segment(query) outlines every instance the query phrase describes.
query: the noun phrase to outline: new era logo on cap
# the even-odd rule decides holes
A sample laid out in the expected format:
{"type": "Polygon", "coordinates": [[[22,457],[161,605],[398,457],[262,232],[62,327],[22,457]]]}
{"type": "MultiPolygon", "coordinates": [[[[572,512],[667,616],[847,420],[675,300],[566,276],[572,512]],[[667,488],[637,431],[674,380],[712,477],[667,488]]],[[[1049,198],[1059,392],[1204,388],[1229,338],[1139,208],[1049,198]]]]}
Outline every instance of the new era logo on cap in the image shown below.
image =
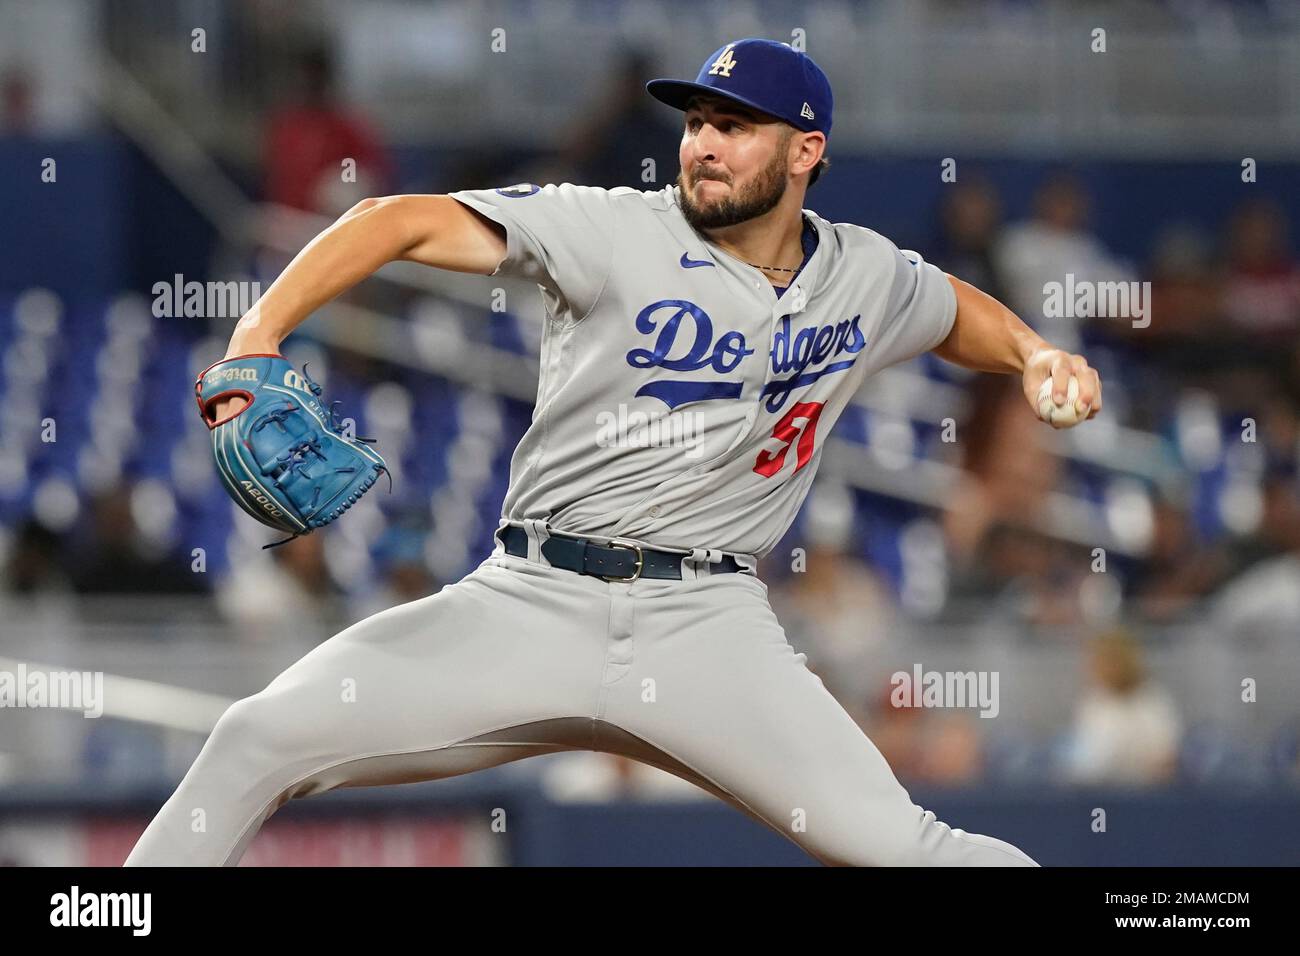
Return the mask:
{"type": "Polygon", "coordinates": [[[802,116],[810,120],[815,119],[815,113],[807,102],[804,102],[801,111],[802,116]]]}

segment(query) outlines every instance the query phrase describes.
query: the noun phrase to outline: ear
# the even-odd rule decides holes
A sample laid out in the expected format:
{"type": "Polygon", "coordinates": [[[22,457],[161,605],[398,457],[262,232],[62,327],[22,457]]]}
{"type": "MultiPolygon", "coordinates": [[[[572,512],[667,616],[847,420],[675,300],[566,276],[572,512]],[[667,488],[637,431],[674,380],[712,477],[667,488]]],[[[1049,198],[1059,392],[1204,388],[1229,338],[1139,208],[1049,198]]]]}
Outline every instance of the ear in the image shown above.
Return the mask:
{"type": "Polygon", "coordinates": [[[798,143],[798,149],[791,161],[791,169],[793,173],[798,174],[812,171],[820,161],[824,153],[826,143],[825,134],[818,132],[804,133],[796,130],[791,138],[798,143]]]}

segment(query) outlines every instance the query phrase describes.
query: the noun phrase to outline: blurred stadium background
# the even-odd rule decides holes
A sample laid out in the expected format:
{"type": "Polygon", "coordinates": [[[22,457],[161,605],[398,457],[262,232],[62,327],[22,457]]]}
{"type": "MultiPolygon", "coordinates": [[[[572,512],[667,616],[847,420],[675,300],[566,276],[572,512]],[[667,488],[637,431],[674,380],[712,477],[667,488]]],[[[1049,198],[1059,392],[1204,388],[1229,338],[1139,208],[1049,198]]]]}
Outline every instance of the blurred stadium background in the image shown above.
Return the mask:
{"type": "MultiPolygon", "coordinates": [[[[1009,839],[1046,864],[1293,864],[1300,860],[1300,264],[1292,234],[1300,218],[1300,5],[1288,2],[726,2],[353,2],[0,0],[0,667],[103,672],[105,711],[0,708],[0,859],[9,864],[116,864],[186,770],[221,711],[355,619],[454,582],[489,554],[512,449],[532,413],[541,312],[535,288],[507,286],[508,311],[493,311],[488,280],[393,265],[303,325],[286,343],[394,465],[395,492],[376,492],[330,529],[267,552],[272,533],[243,516],[218,486],[192,396],[194,374],[222,355],[236,315],[158,316],[155,283],[270,283],[295,252],[332,218],[365,196],[554,181],[658,189],[676,176],[680,116],[643,93],[651,76],[688,75],[724,40],[754,35],[805,43],[836,87],[832,167],[807,197],[819,215],[869,226],[1005,300],[1058,345],[1082,349],[1104,378],[1105,413],[1085,428],[1058,433],[1035,423],[1013,381],[958,370],[928,356],[869,382],[828,443],[818,485],[788,537],[763,563],[775,607],[792,642],[884,753],[915,799],[951,824],[1009,839]],[[1066,276],[1151,282],[1151,321],[1044,318],[1042,285],[1066,276]],[[999,672],[1000,713],[891,707],[889,676],[924,668],[999,672]],[[943,159],[956,159],[957,182],[941,181],[943,159]]],[[[284,807],[258,838],[246,864],[810,863],[797,849],[674,777],[612,757],[574,752],[437,783],[331,793],[284,807]],[[492,832],[493,809],[507,810],[507,833],[492,832]]]]}

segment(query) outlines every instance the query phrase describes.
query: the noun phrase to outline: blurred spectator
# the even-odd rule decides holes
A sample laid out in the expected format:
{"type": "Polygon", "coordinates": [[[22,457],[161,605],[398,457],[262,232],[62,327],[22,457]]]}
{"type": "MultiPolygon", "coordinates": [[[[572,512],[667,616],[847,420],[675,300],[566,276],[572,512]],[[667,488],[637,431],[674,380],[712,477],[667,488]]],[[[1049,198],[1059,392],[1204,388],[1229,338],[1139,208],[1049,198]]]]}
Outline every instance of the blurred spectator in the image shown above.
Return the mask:
{"type": "Polygon", "coordinates": [[[994,256],[998,272],[1006,286],[1007,303],[1022,319],[1055,345],[1074,352],[1080,349],[1079,327],[1085,317],[1070,315],[1050,318],[1044,315],[1045,297],[1044,288],[1047,283],[1065,284],[1072,274],[1074,282],[1114,282],[1131,280],[1130,270],[1113,258],[1099,237],[1088,230],[1089,201],[1080,183],[1071,175],[1059,174],[1048,179],[1035,194],[1033,219],[1007,227],[997,245],[994,256]]]}
{"type": "MultiPolygon", "coordinates": [[[[1139,328],[1128,322],[1113,322],[1097,328],[1107,349],[1115,349],[1127,362],[1118,368],[1144,374],[1143,390],[1148,394],[1174,393],[1189,384],[1222,392],[1220,380],[1226,352],[1237,346],[1226,337],[1222,313],[1222,271],[1214,255],[1213,241],[1196,225],[1178,222],[1160,231],[1147,266],[1151,277],[1148,324],[1139,328]]],[[[1142,429],[1159,430],[1163,409],[1154,404],[1140,403],[1130,410],[1128,424],[1142,429]]]]}
{"type": "Polygon", "coordinates": [[[973,379],[969,390],[973,405],[959,432],[959,450],[966,479],[958,484],[942,520],[956,571],[980,574],[973,564],[979,560],[989,533],[998,523],[1024,527],[1034,525],[1048,493],[1056,488],[1064,464],[1050,449],[1051,432],[1036,416],[1024,396],[1019,377],[987,374],[973,379]]]}
{"type": "Polygon", "coordinates": [[[632,48],[622,50],[611,69],[604,97],[592,106],[579,111],[578,120],[560,137],[565,146],[558,154],[525,169],[518,178],[539,183],[566,181],[601,187],[629,186],[643,190],[656,190],[673,181],[678,171],[678,145],[682,136],[682,124],[668,120],[675,115],[647,94],[643,85],[656,74],[648,52],[632,48]],[[654,162],[653,170],[647,171],[646,160],[654,162]]]}
{"type": "MultiPolygon", "coordinates": [[[[447,158],[437,172],[434,183],[434,192],[448,192],[469,188],[483,188],[509,184],[519,181],[555,181],[553,175],[548,179],[530,179],[534,172],[543,177],[550,175],[546,170],[518,170],[509,158],[501,153],[477,150],[470,150],[458,156],[447,158]]],[[[573,172],[564,173],[564,179],[574,179],[573,172]]]]}
{"type": "Polygon", "coordinates": [[[924,751],[923,730],[924,710],[912,707],[895,707],[892,700],[893,686],[888,684],[883,691],[867,696],[864,707],[854,709],[862,715],[858,720],[859,725],[886,760],[899,780],[909,783],[922,779],[924,751]]]}
{"type": "Polygon", "coordinates": [[[928,257],[946,272],[974,285],[991,296],[1005,302],[1006,293],[995,263],[994,253],[1002,223],[1001,202],[992,184],[982,178],[967,178],[953,185],[944,192],[940,207],[940,234],[928,257]]]}
{"type": "Polygon", "coordinates": [[[23,135],[32,131],[34,123],[33,91],[29,74],[16,67],[10,67],[0,74],[0,134],[13,135],[23,135]]]}
{"type": "Polygon", "coordinates": [[[921,707],[895,706],[893,699],[894,687],[891,682],[883,692],[870,696],[864,719],[858,721],[864,732],[884,757],[897,777],[907,785],[925,783],[946,786],[959,786],[978,779],[983,774],[984,760],[982,740],[978,728],[979,717],[967,712],[955,710],[929,710],[921,707]]]}
{"type": "Polygon", "coordinates": [[[1139,645],[1127,631],[1115,630],[1094,638],[1089,649],[1089,686],[1078,703],[1065,768],[1067,777],[1074,783],[1137,786],[1166,783],[1175,776],[1183,724],[1170,694],[1145,675],[1139,645]]]}
{"type": "Polygon", "coordinates": [[[1269,475],[1281,478],[1300,478],[1300,406],[1280,389],[1263,397],[1260,403],[1262,408],[1258,417],[1260,442],[1264,449],[1266,470],[1269,475]]]}
{"type": "Polygon", "coordinates": [[[5,563],[5,571],[0,580],[7,592],[16,595],[32,595],[42,593],[70,593],[71,582],[63,566],[63,554],[67,546],[61,536],[50,530],[32,517],[24,522],[18,529],[5,563]]]}
{"type": "Polygon", "coordinates": [[[217,599],[220,612],[233,626],[242,641],[271,641],[297,637],[314,643],[328,638],[337,624],[343,619],[338,594],[324,560],[325,534],[319,531],[259,553],[258,559],[234,562],[231,572],[218,588],[217,599]]]}
{"type": "MultiPolygon", "coordinates": [[[[1073,327],[1043,328],[1043,284],[1048,281],[1062,282],[1070,270],[1079,278],[1090,276],[1109,261],[1099,242],[1081,231],[1086,215],[1086,200],[1074,179],[1061,177],[1049,181],[1038,193],[1036,220],[1001,230],[1001,205],[995,189],[984,179],[971,179],[947,192],[941,210],[942,238],[936,260],[944,269],[1000,299],[1057,346],[1071,349],[1078,341],[1073,327]]],[[[943,521],[958,573],[981,574],[972,567],[990,530],[999,523],[1022,524],[1033,516],[1060,475],[1060,460],[1049,451],[1048,437],[1025,399],[1017,377],[978,373],[967,386],[972,409],[962,426],[960,449],[968,480],[961,483],[943,521]]]]}
{"type": "MultiPolygon", "coordinates": [[[[972,409],[963,426],[961,443],[962,465],[970,479],[959,486],[956,499],[944,516],[945,529],[959,573],[968,570],[992,525],[1009,517],[1031,511],[1055,482],[1056,470],[1052,456],[1046,456],[1039,422],[1028,407],[1015,376],[976,373],[966,386],[972,409]]],[[[1003,271],[1006,245],[1000,200],[993,186],[986,180],[973,177],[946,191],[940,213],[942,231],[934,261],[944,270],[972,284],[1015,309],[1023,308],[1015,299],[1027,294],[1007,285],[1003,271]]],[[[1041,284],[1031,302],[1041,315],[1041,284]]],[[[1052,213],[1059,219],[1077,218],[1077,213],[1052,213]]],[[[1020,311],[1026,322],[1034,324],[1033,315],[1020,311]]]]}
{"type": "Polygon", "coordinates": [[[1153,530],[1150,550],[1136,566],[1130,576],[1129,591],[1135,612],[1150,621],[1169,621],[1187,612],[1224,580],[1230,571],[1230,558],[1223,548],[1202,540],[1187,509],[1183,491],[1170,489],[1158,494],[1153,504],[1153,530]]]}
{"type": "Polygon", "coordinates": [[[173,553],[147,538],[137,524],[132,508],[133,496],[129,485],[117,485],[96,495],[90,504],[89,541],[78,541],[72,560],[71,576],[74,588],[78,593],[134,595],[169,594],[207,594],[206,576],[192,571],[190,556],[173,553]]]}
{"type": "Polygon", "coordinates": [[[70,633],[76,622],[76,613],[69,600],[72,594],[71,581],[64,567],[68,542],[33,518],[19,526],[9,547],[0,576],[0,618],[12,634],[22,631],[45,638],[48,642],[70,633]]]}
{"type": "Polygon", "coordinates": [[[1296,621],[1300,620],[1300,551],[1255,564],[1231,581],[1212,601],[1210,615],[1216,631],[1234,639],[1243,640],[1260,638],[1265,640],[1287,633],[1294,639],[1296,621]]]}
{"type": "MultiPolygon", "coordinates": [[[[1152,327],[1124,333],[1135,344],[1153,346],[1142,358],[1163,367],[1180,370],[1184,382],[1211,389],[1224,404],[1249,407],[1272,388],[1288,394],[1293,402],[1300,401],[1300,265],[1288,246],[1288,225],[1282,208],[1270,199],[1255,199],[1240,204],[1228,221],[1222,262],[1207,263],[1205,241],[1189,228],[1166,232],[1153,260],[1152,327]]],[[[1151,389],[1161,388],[1162,383],[1152,382],[1151,389]]]]}
{"type": "Polygon", "coordinates": [[[1228,227],[1227,268],[1223,301],[1227,319],[1238,330],[1251,336],[1293,345],[1295,333],[1300,327],[1300,266],[1288,249],[1287,224],[1281,209],[1273,201],[1258,199],[1242,204],[1232,217],[1228,227]]]}
{"type": "Polygon", "coordinates": [[[984,603],[986,614],[997,613],[1011,621],[1065,639],[1087,618],[1081,601],[1082,586],[1090,575],[1088,556],[1044,535],[1005,524],[1000,524],[993,528],[977,554],[954,585],[954,608],[964,608],[967,615],[972,604],[984,603]]]}
{"type": "Polygon", "coordinates": [[[1300,485],[1292,474],[1274,473],[1265,478],[1263,490],[1263,511],[1260,536],[1252,542],[1251,551],[1272,550],[1273,555],[1251,565],[1212,597],[1210,615],[1215,627],[1220,633],[1239,639],[1258,637],[1265,639],[1282,635],[1294,637],[1300,616],[1300,485]]]}
{"type": "Polygon", "coordinates": [[[1151,351],[1149,358],[1159,361],[1164,357],[1164,350],[1172,348],[1182,351],[1219,332],[1220,304],[1220,278],[1215,265],[1212,241],[1198,227],[1188,224],[1177,224],[1164,228],[1155,241],[1149,265],[1152,284],[1151,323],[1148,328],[1134,329],[1131,324],[1119,323],[1114,328],[1137,342],[1159,346],[1151,351]]]}
{"type": "Polygon", "coordinates": [[[365,197],[391,192],[393,174],[384,148],[370,124],[335,101],[333,58],[323,46],[312,46],[300,54],[298,90],[293,102],[274,111],[268,118],[265,143],[266,201],[336,217],[365,197]],[[355,161],[356,182],[344,182],[342,162],[347,159],[355,161]]]}
{"type": "Polygon", "coordinates": [[[923,781],[944,786],[957,786],[977,780],[983,774],[984,760],[982,739],[978,729],[980,718],[967,711],[944,711],[928,713],[928,733],[923,761],[923,781]]]}
{"type": "Polygon", "coordinates": [[[430,571],[424,556],[429,531],[424,527],[394,524],[387,529],[378,544],[375,557],[380,577],[377,588],[355,604],[353,617],[360,620],[386,609],[423,598],[436,593],[441,586],[430,571]]]}

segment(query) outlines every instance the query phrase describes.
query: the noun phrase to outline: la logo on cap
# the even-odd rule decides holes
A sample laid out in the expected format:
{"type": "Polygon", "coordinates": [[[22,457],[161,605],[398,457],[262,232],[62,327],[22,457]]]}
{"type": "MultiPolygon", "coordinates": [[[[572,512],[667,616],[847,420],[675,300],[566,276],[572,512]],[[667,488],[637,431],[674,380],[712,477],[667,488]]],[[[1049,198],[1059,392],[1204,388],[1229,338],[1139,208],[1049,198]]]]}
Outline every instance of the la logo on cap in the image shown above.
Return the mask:
{"type": "Polygon", "coordinates": [[[712,64],[708,75],[719,75],[725,77],[731,77],[731,71],[737,64],[732,51],[733,44],[729,44],[712,64]]]}

